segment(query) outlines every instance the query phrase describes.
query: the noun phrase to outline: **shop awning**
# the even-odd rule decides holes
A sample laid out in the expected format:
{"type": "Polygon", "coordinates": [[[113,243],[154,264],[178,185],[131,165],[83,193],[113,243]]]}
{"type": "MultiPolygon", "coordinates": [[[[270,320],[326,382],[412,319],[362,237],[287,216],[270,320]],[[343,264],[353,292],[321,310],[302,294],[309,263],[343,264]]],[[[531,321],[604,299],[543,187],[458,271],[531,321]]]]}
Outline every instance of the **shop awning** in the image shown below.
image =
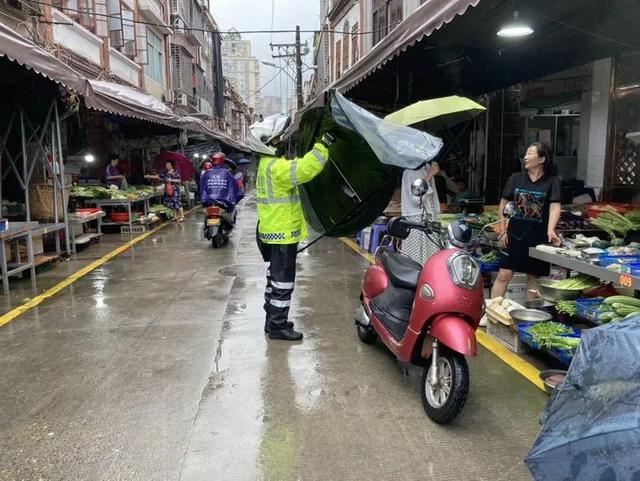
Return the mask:
{"type": "Polygon", "coordinates": [[[86,79],[64,63],[12,29],[5,25],[0,24],[0,56],[4,56],[13,61],[63,86],[80,94],[83,94],[86,87],[86,79]]]}
{"type": "Polygon", "coordinates": [[[87,79],[55,57],[6,25],[0,24],[0,55],[5,57],[81,95],[89,108],[127,117],[139,119],[199,133],[219,141],[235,149],[247,152],[251,150],[242,142],[234,139],[226,133],[211,129],[199,118],[179,116],[163,103],[151,96],[127,86],[110,82],[87,79]]]}
{"type": "Polygon", "coordinates": [[[87,80],[88,85],[84,98],[86,106],[93,109],[152,122],[172,127],[199,133],[219,141],[235,149],[248,152],[249,148],[241,142],[234,139],[226,133],[209,128],[203,120],[189,116],[180,116],[175,113],[165,104],[156,98],[127,86],[110,82],[94,80],[87,80]]]}
{"type": "Polygon", "coordinates": [[[416,101],[452,95],[472,97],[504,88],[618,54],[623,51],[640,48],[637,31],[637,20],[640,16],[640,3],[636,0],[618,0],[615,7],[600,0],[564,0],[560,2],[533,0],[518,3],[519,16],[535,29],[532,35],[521,38],[501,38],[496,35],[497,31],[513,18],[514,4],[511,0],[426,0],[424,4],[408,17],[326,91],[314,101],[316,106],[323,103],[329,89],[336,88],[351,99],[384,112],[391,112],[416,101]]]}
{"type": "Polygon", "coordinates": [[[462,15],[471,7],[477,6],[480,0],[428,0],[416,10],[393,30],[331,87],[342,92],[346,91],[363,80],[375,71],[383,67],[388,61],[433,32],[451,21],[458,15],[462,15]]]}
{"type": "Polygon", "coordinates": [[[173,127],[178,127],[179,117],[168,107],[164,103],[149,95],[136,90],[128,86],[105,81],[93,80],[88,80],[88,88],[84,96],[86,106],[93,109],[129,117],[153,122],[173,127]]]}

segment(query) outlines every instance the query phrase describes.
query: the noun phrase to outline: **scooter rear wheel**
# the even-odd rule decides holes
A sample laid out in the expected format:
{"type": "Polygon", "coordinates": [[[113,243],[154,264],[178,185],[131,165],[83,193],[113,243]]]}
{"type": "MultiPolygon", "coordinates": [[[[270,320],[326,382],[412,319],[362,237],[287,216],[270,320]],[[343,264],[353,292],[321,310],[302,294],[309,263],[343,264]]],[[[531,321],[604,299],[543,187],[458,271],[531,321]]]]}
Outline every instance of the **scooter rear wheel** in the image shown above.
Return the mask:
{"type": "Polygon", "coordinates": [[[220,235],[216,235],[211,238],[213,248],[219,248],[223,246],[225,242],[224,238],[220,235]]]}
{"type": "Polygon", "coordinates": [[[437,423],[442,424],[449,423],[457,417],[463,408],[468,395],[470,381],[468,367],[464,357],[451,351],[443,349],[438,355],[438,383],[433,387],[429,381],[431,368],[430,363],[423,371],[421,386],[423,406],[428,417],[437,423]]]}

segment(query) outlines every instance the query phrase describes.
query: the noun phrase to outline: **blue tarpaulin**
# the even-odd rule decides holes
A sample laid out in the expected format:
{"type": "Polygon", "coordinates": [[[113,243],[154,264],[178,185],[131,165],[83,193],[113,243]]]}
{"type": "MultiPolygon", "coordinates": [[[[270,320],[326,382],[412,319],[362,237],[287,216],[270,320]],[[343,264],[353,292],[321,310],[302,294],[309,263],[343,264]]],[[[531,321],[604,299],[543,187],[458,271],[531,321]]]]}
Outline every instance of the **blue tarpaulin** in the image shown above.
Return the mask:
{"type": "Polygon", "coordinates": [[[640,315],[626,321],[615,323],[584,331],[577,351],[564,382],[554,394],[542,417],[543,426],[531,451],[525,461],[536,481],[640,481],[640,315]]]}

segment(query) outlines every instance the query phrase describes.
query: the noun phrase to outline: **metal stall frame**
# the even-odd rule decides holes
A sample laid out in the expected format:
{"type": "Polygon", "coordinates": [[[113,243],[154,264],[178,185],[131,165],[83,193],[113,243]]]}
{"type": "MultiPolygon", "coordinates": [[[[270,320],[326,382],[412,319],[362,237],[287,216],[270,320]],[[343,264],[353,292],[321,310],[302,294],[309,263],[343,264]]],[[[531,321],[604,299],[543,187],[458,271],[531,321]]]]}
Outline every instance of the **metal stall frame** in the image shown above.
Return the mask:
{"type": "MultiPolygon", "coordinates": [[[[63,208],[62,218],[65,228],[65,244],[66,252],[70,252],[69,223],[64,194],[64,163],[62,153],[60,122],[57,99],[53,99],[49,107],[43,123],[35,127],[21,107],[17,109],[19,121],[19,133],[21,140],[21,152],[14,158],[7,148],[7,142],[16,122],[16,110],[12,111],[0,142],[0,160],[4,154],[9,161],[11,168],[4,172],[0,161],[0,211],[2,206],[2,182],[12,171],[24,193],[25,199],[26,221],[31,222],[29,187],[38,158],[29,159],[27,153],[27,144],[35,140],[36,147],[42,155],[40,162],[50,175],[53,182],[53,194],[54,224],[60,224],[60,214],[57,201],[60,194],[63,208]],[[45,148],[45,137],[49,131],[51,138],[51,151],[52,163],[47,162],[48,153],[45,148]],[[17,164],[22,160],[22,170],[18,169],[17,164]],[[30,132],[27,138],[27,127],[30,132]]],[[[56,235],[56,251],[60,253],[60,239],[56,235]]]]}

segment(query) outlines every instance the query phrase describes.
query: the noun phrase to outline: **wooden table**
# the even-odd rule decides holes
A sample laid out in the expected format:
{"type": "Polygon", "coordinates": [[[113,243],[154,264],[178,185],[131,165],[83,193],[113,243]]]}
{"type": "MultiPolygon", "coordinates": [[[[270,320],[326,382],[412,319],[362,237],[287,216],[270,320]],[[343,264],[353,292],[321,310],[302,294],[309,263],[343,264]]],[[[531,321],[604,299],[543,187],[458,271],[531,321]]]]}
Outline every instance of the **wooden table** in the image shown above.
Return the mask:
{"type": "Polygon", "coordinates": [[[0,231],[0,266],[3,285],[3,290],[5,295],[9,294],[9,276],[17,275],[27,270],[31,270],[31,277],[32,287],[35,292],[36,288],[36,276],[33,249],[33,231],[39,227],[39,222],[11,222],[7,230],[0,231]],[[9,264],[7,259],[5,242],[14,242],[15,250],[16,262],[9,264]],[[19,244],[20,240],[24,240],[26,247],[26,251],[27,257],[26,262],[22,262],[20,254],[19,244]]]}

